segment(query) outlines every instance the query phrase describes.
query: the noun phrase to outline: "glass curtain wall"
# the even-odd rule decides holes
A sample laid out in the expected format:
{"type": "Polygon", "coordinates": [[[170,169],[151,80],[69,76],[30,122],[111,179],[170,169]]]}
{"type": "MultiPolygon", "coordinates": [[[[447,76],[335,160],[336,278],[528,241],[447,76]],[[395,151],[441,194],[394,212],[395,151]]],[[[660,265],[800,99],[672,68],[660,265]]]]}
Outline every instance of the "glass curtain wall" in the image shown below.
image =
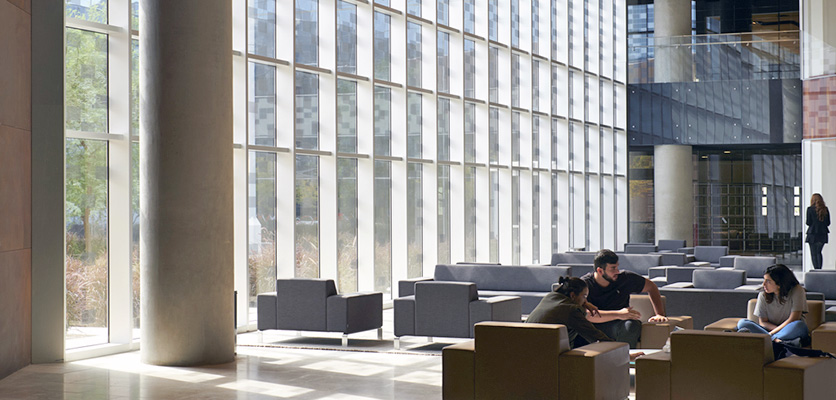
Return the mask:
{"type": "Polygon", "coordinates": [[[550,259],[550,253],[593,244],[613,248],[627,240],[627,168],[625,124],[625,61],[624,5],[614,0],[588,1],[435,1],[373,2],[299,0],[291,5],[276,1],[249,0],[247,10],[248,158],[270,153],[272,163],[248,174],[251,203],[256,195],[254,181],[262,179],[274,206],[250,214],[274,214],[264,218],[250,218],[250,258],[259,247],[273,252],[265,276],[338,276],[338,291],[381,290],[391,299],[394,276],[419,276],[437,263],[474,262],[528,263],[550,259]],[[264,241],[270,235],[295,237],[294,246],[264,241]],[[296,182],[292,199],[280,183],[287,177],[296,182]],[[294,88],[293,113],[287,111],[287,88],[294,88]],[[296,15],[292,32],[282,23],[287,15],[296,15]],[[285,33],[293,33],[293,43],[275,40],[285,33]],[[590,187],[610,196],[589,195],[590,187]],[[606,213],[608,226],[598,226],[606,213]]]}
{"type": "MultiPolygon", "coordinates": [[[[585,1],[502,2],[497,0],[444,2],[409,1],[233,0],[234,140],[230,145],[236,158],[236,237],[247,236],[236,244],[236,288],[239,297],[238,328],[253,329],[255,295],[270,290],[276,277],[307,276],[337,277],[339,292],[382,290],[391,298],[394,276],[419,276],[437,263],[470,260],[479,262],[528,263],[588,242],[588,231],[603,232],[602,246],[626,242],[626,70],[624,5],[615,0],[596,2],[599,35],[583,30],[585,1]],[[603,197],[586,195],[587,174],[609,186],[600,190],[614,195],[594,210],[613,210],[613,224],[589,230],[585,202],[604,202],[603,197]],[[536,204],[552,197],[551,230],[532,218],[545,212],[536,204]],[[589,93],[603,93],[592,108],[583,105],[586,84],[589,93]],[[599,147],[599,158],[586,158],[588,142],[599,147]],[[611,131],[611,140],[591,140],[586,136],[611,131]]],[[[66,193],[68,338],[87,344],[108,343],[114,332],[138,328],[138,251],[138,186],[136,182],[138,119],[136,0],[74,1],[67,2],[66,103],[67,114],[66,193]],[[115,284],[132,290],[111,291],[115,284]]]]}

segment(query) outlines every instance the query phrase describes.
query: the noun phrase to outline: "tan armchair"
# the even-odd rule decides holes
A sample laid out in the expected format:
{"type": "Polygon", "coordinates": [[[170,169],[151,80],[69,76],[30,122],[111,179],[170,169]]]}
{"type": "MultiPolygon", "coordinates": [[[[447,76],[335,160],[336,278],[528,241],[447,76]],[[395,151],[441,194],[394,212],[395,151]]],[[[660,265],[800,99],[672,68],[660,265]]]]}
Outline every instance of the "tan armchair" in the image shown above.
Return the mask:
{"type": "MultiPolygon", "coordinates": [[[[824,302],[820,300],[807,300],[808,312],[806,315],[805,321],[812,334],[825,320],[825,309],[824,302]]],[[[705,326],[703,330],[712,331],[723,331],[736,330],[738,321],[745,317],[727,317],[705,326]]],[[[757,322],[759,318],[754,315],[754,310],[757,302],[757,298],[749,300],[747,307],[747,314],[746,318],[757,322]]]]}
{"type": "Polygon", "coordinates": [[[675,399],[679,400],[726,399],[770,399],[774,398],[811,399],[829,398],[832,380],[836,377],[836,360],[828,358],[806,358],[793,356],[774,361],[770,336],[763,334],[685,330],[671,333],[671,353],[659,353],[639,358],[636,363],[636,399],[641,400],[675,399]]]}
{"type": "MultiPolygon", "coordinates": [[[[637,294],[632,294],[630,300],[630,305],[641,313],[642,317],[642,329],[640,341],[637,348],[644,349],[661,349],[665,344],[671,332],[677,327],[684,329],[693,329],[693,319],[689,316],[668,316],[668,322],[648,322],[647,319],[655,315],[649,295],[637,294]]],[[[666,300],[664,295],[662,297],[663,305],[666,300]]]]}
{"type": "Polygon", "coordinates": [[[628,347],[626,343],[614,342],[600,342],[570,350],[567,328],[563,325],[549,324],[530,324],[503,322],[482,322],[475,325],[475,340],[443,348],[443,399],[625,399],[630,388],[628,347]]]}

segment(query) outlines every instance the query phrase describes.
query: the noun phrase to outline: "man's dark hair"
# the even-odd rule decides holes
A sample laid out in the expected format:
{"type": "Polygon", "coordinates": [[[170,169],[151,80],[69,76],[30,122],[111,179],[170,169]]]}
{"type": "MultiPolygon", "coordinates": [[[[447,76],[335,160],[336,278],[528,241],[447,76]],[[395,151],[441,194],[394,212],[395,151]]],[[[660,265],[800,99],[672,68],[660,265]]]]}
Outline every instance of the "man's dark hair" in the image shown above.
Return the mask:
{"type": "Polygon", "coordinates": [[[608,264],[614,264],[618,263],[618,256],[611,250],[607,249],[603,249],[598,251],[594,259],[594,269],[600,268],[605,269],[608,264]]]}

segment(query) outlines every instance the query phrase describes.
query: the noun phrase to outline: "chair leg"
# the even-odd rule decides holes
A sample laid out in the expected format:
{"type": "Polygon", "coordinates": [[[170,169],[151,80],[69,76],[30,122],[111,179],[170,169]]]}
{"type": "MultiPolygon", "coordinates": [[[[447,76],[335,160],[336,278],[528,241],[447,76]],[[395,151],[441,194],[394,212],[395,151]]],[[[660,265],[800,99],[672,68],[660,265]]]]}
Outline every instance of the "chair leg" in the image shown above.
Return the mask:
{"type": "Polygon", "coordinates": [[[400,350],[400,339],[399,337],[395,337],[394,340],[394,349],[396,350],[400,350]]]}
{"type": "Polygon", "coordinates": [[[258,333],[258,342],[259,344],[263,344],[263,331],[259,330],[258,333]]]}
{"type": "Polygon", "coordinates": [[[344,333],[342,336],[341,341],[342,348],[343,347],[347,347],[348,343],[348,335],[344,333]]]}
{"type": "Polygon", "coordinates": [[[377,331],[377,339],[379,340],[383,340],[383,332],[382,328],[378,328],[377,331]]]}

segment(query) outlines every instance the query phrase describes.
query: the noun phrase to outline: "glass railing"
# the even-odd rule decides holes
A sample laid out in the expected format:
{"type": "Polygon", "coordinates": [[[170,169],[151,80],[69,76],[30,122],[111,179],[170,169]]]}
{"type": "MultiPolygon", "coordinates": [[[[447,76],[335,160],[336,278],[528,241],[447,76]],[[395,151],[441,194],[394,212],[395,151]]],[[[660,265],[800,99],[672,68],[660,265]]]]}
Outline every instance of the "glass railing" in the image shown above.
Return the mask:
{"type": "Polygon", "coordinates": [[[803,78],[806,79],[824,76],[829,76],[836,75],[836,47],[815,35],[805,32],[803,37],[804,39],[804,51],[803,78]]]}
{"type": "Polygon", "coordinates": [[[651,36],[642,37],[633,34],[628,41],[629,53],[629,84],[651,83],[748,80],[789,79],[797,79],[801,77],[800,31],[773,32],[677,36],[656,38],[651,36]]]}

